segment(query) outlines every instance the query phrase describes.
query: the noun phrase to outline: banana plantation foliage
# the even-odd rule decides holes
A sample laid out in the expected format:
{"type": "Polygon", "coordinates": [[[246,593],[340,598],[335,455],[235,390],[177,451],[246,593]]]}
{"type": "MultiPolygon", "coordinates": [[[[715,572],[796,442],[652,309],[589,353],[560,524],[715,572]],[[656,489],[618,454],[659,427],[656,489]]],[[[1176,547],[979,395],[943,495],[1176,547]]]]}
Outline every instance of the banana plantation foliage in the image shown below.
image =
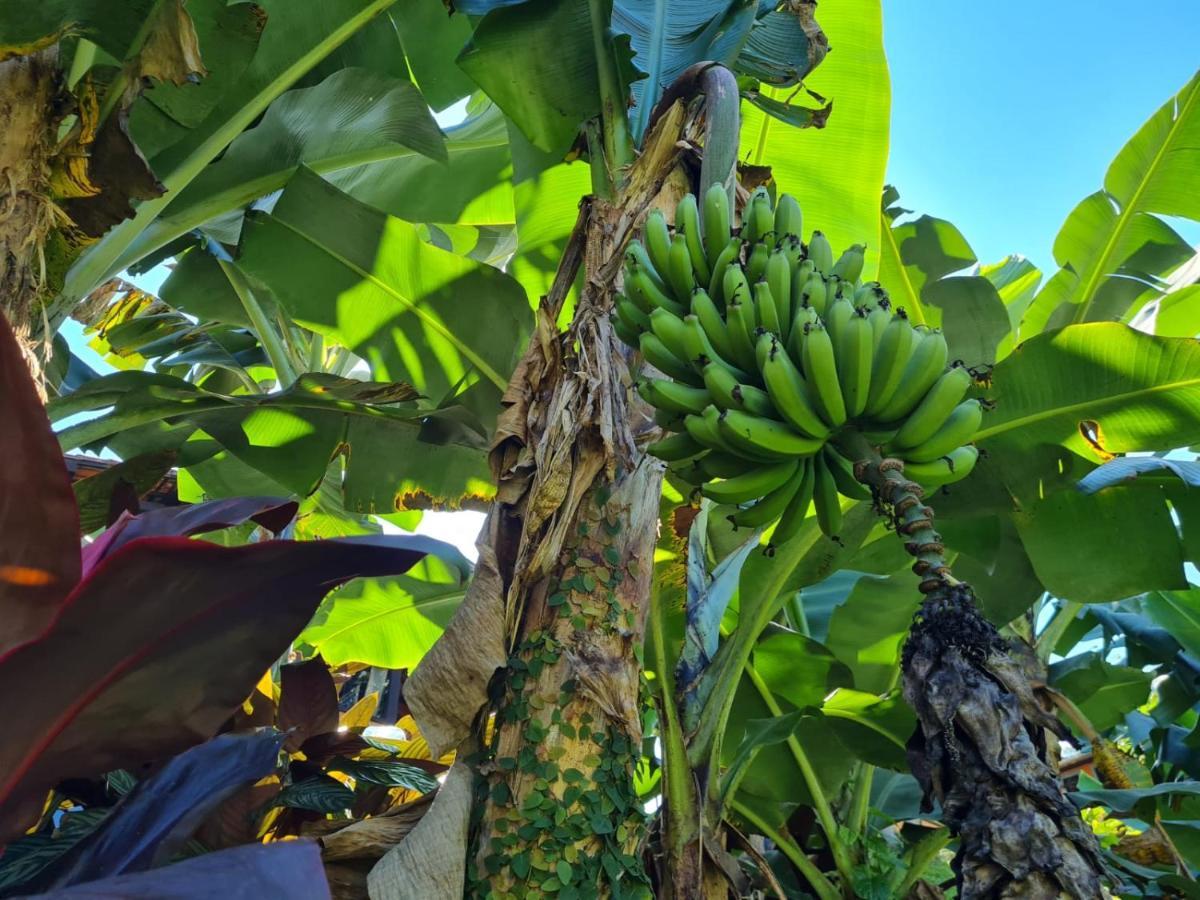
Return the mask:
{"type": "Polygon", "coordinates": [[[1020,255],[981,261],[953,223],[909,210],[884,178],[891,111],[879,0],[455,0],[50,0],[0,3],[0,711],[0,897],[577,898],[1200,898],[1200,460],[1200,255],[1178,231],[1200,221],[1200,73],[1151,111],[1091,193],[1065,214],[1048,273],[1020,255]],[[428,510],[485,512],[475,559],[418,532],[428,510]]]}

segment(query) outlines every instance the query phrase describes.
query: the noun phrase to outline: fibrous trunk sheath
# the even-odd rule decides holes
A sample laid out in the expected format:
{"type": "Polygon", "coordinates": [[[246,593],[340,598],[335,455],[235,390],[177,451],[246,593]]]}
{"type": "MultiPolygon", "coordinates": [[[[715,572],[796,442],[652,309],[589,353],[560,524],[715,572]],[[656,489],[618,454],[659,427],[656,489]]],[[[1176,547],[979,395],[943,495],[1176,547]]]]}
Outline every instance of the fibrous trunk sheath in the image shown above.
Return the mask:
{"type": "Polygon", "coordinates": [[[923,502],[923,488],[904,477],[900,460],[881,459],[873,452],[855,467],[860,480],[871,487],[880,508],[891,517],[911,556],[925,596],[902,656],[903,693],[919,719],[908,749],[910,767],[923,788],[927,810],[935,800],[942,806],[943,820],[961,842],[955,861],[962,900],[997,900],[1001,898],[1100,898],[1102,865],[1095,839],[1066,794],[1046,735],[1062,732],[1060,724],[1037,703],[1029,679],[994,626],[980,613],[971,587],[955,580],[945,562],[943,544],[933,525],[933,510],[923,502]]]}

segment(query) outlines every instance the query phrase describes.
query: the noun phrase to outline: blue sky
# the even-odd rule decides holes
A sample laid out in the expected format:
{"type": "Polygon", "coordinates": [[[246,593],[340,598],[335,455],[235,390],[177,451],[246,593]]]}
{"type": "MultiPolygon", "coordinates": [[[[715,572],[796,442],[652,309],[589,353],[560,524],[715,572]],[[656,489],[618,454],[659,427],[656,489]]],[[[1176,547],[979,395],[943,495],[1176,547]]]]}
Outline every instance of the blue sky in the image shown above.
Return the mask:
{"type": "MultiPolygon", "coordinates": [[[[1100,188],[1109,162],[1134,131],[1200,67],[1200,0],[1144,0],[1138,4],[1104,0],[1010,0],[1002,5],[969,0],[883,0],[885,44],[893,82],[892,144],[888,178],[900,189],[903,207],[945,218],[956,224],[985,263],[1015,251],[1029,257],[1045,271],[1053,267],[1052,244],[1062,220],[1081,198],[1100,188]]],[[[1196,241],[1196,229],[1187,229],[1184,236],[1196,241]]]]}

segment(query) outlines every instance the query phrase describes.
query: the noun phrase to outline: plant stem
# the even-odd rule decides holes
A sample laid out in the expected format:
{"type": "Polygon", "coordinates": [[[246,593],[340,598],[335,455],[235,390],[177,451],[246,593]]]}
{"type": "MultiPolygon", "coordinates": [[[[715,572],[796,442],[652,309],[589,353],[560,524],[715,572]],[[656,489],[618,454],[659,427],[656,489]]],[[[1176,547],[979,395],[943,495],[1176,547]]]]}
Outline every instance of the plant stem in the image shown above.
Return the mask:
{"type": "Polygon", "coordinates": [[[950,832],[945,828],[939,828],[921,840],[906,854],[909,865],[904,869],[898,869],[893,877],[894,897],[904,897],[924,874],[933,861],[950,840],[950,832]]]}
{"type": "Polygon", "coordinates": [[[599,0],[588,0],[594,49],[596,57],[601,101],[601,114],[604,160],[609,182],[618,191],[624,180],[624,171],[632,160],[628,126],[626,94],[622,89],[620,78],[616,68],[609,33],[609,18],[605,13],[609,6],[599,0]]]}
{"type": "Polygon", "coordinates": [[[808,857],[792,838],[776,829],[747,807],[734,800],[732,804],[734,811],[770,839],[795,866],[808,882],[821,900],[840,900],[840,895],[836,888],[808,857]]]}
{"type": "Polygon", "coordinates": [[[307,363],[307,368],[309,372],[320,372],[324,371],[325,356],[325,345],[323,335],[313,332],[309,344],[309,351],[307,363]]]}
{"type": "Polygon", "coordinates": [[[847,817],[847,828],[851,833],[859,835],[865,834],[866,826],[869,814],[871,792],[875,767],[865,762],[860,762],[857,769],[850,807],[847,817]]]}
{"type": "Polygon", "coordinates": [[[1061,605],[1036,640],[1037,657],[1044,662],[1048,660],[1058,642],[1076,616],[1082,605],[1075,601],[1063,600],[1061,605]]]}
{"type": "Polygon", "coordinates": [[[230,260],[218,259],[219,264],[229,280],[262,344],[266,354],[276,372],[277,378],[282,386],[291,385],[296,379],[296,373],[293,368],[286,350],[268,317],[254,296],[246,279],[234,263],[230,260]]]}
{"type": "Polygon", "coordinates": [[[811,632],[800,591],[795,591],[787,604],[788,614],[792,628],[807,637],[811,637],[811,632]]]}
{"type": "MultiPolygon", "coordinates": [[[[786,742],[810,794],[813,809],[821,825],[847,895],[851,897],[853,865],[848,849],[840,837],[837,822],[818,776],[803,747],[792,734],[786,742]]],[[[782,716],[782,710],[769,687],[752,665],[747,664],[744,670],[774,717],[782,716]]]]}

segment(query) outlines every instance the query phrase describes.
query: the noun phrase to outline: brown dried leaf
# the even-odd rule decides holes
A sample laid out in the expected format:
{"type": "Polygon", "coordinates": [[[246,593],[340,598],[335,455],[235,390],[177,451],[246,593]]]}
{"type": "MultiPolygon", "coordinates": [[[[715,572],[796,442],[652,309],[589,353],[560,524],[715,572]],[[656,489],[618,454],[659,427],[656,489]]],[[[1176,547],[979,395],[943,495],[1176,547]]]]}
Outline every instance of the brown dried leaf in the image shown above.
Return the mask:
{"type": "Polygon", "coordinates": [[[431,793],[414,801],[392,809],[381,815],[360,820],[330,833],[321,838],[322,856],[327,861],[350,859],[379,859],[406,837],[430,809],[435,794],[431,793]]]}
{"type": "Polygon", "coordinates": [[[146,38],[139,53],[131,65],[130,82],[145,78],[181,85],[195,80],[208,74],[203,64],[193,21],[185,8],[185,0],[169,0],[157,5],[146,38]]]}

